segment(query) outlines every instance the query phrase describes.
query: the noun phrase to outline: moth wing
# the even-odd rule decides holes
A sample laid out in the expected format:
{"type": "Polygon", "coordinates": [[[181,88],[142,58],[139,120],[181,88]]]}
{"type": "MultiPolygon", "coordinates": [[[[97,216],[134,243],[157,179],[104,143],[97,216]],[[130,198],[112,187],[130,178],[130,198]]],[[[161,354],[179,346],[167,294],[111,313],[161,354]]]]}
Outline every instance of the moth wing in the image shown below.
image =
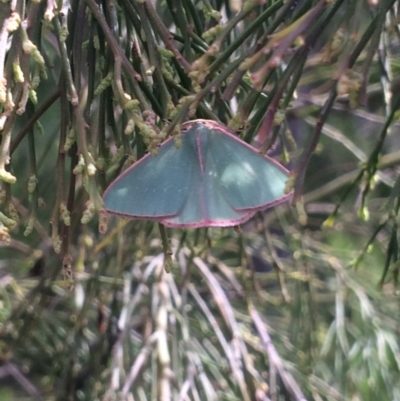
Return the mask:
{"type": "Polygon", "coordinates": [[[218,180],[213,179],[214,185],[216,181],[218,191],[226,200],[235,211],[258,210],[278,204],[288,199],[289,195],[285,194],[286,182],[288,178],[288,173],[286,169],[278,163],[269,157],[260,155],[254,148],[237,138],[231,134],[217,130],[213,130],[210,134],[212,137],[208,150],[209,166],[213,165],[209,173],[210,176],[218,177],[218,180]]]}
{"type": "Polygon", "coordinates": [[[194,161],[192,152],[183,141],[181,149],[176,148],[171,137],[160,146],[157,157],[149,154],[145,156],[128,169],[109,185],[103,197],[106,208],[109,212],[130,217],[156,219],[176,215],[182,207],[186,199],[189,183],[194,161]]]}

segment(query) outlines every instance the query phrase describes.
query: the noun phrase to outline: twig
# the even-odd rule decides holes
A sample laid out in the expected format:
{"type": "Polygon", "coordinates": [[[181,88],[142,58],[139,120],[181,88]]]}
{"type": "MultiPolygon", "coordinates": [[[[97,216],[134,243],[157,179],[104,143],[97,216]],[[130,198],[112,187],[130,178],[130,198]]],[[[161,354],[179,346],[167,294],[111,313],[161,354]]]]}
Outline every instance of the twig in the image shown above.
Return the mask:
{"type": "Polygon", "coordinates": [[[43,400],[43,398],[40,394],[36,387],[34,386],[32,382],[25,377],[20,370],[14,363],[6,362],[0,369],[0,378],[6,378],[8,374],[13,377],[30,396],[38,400],[43,400]]]}
{"type": "Polygon", "coordinates": [[[41,105],[35,112],[26,122],[20,130],[15,136],[10,146],[10,155],[17,149],[19,145],[22,140],[32,127],[39,119],[51,106],[60,96],[60,89],[57,87],[53,94],[47,99],[41,105]]]}
{"type": "Polygon", "coordinates": [[[159,332],[154,332],[147,340],[145,344],[142,347],[140,352],[137,356],[130,370],[121,392],[122,397],[126,398],[131,388],[138,376],[141,370],[144,366],[150,354],[155,347],[156,341],[157,343],[159,332]]]}
{"type": "Polygon", "coordinates": [[[165,26],[157,13],[154,9],[152,2],[150,0],[146,0],[145,3],[146,10],[150,18],[153,22],[154,26],[157,30],[167,49],[171,51],[174,55],[176,59],[188,73],[191,71],[191,66],[189,62],[182,56],[178,50],[173,44],[171,40],[172,35],[165,26]]]}
{"type": "Polygon", "coordinates": [[[243,397],[245,401],[250,401],[250,397],[247,391],[247,387],[244,380],[243,373],[240,368],[232,350],[227,341],[216,319],[206,303],[192,284],[190,284],[186,287],[188,287],[189,291],[205,315],[212,327],[214,332],[217,337],[220,344],[223,349],[226,356],[229,362],[230,368],[234,377],[237,381],[243,397]]]}
{"type": "Polygon", "coordinates": [[[132,84],[132,88],[136,98],[139,100],[139,104],[142,110],[151,110],[150,106],[147,100],[139,86],[137,81],[141,81],[142,79],[141,75],[136,72],[127,58],[116,40],[107,23],[102,13],[100,12],[98,4],[93,0],[85,0],[91,11],[93,15],[98,22],[104,34],[112,52],[114,56],[114,59],[121,59],[121,64],[124,71],[127,77],[132,84]]]}
{"type": "MultiPolygon", "coordinates": [[[[305,203],[309,203],[335,192],[339,189],[352,183],[360,173],[361,175],[363,171],[362,166],[333,180],[326,184],[321,186],[317,189],[309,192],[304,196],[305,203]]],[[[400,162],[400,150],[392,153],[382,156],[378,164],[378,169],[383,169],[394,166],[398,165],[400,162]]]]}
{"type": "Polygon", "coordinates": [[[294,397],[296,401],[307,401],[296,381],[294,379],[292,375],[284,369],[283,363],[279,355],[274,346],[271,338],[264,323],[255,307],[250,303],[249,308],[250,315],[257,330],[262,340],[265,349],[268,355],[269,359],[270,365],[274,365],[278,373],[281,378],[283,383],[290,394],[294,397]]]}
{"type": "Polygon", "coordinates": [[[53,25],[57,34],[57,38],[59,43],[59,47],[63,68],[67,84],[66,86],[68,91],[69,100],[74,107],[78,106],[79,102],[79,99],[77,91],[75,87],[71,66],[69,61],[68,52],[65,42],[62,38],[61,29],[61,25],[58,18],[56,16],[53,20],[53,25]]]}

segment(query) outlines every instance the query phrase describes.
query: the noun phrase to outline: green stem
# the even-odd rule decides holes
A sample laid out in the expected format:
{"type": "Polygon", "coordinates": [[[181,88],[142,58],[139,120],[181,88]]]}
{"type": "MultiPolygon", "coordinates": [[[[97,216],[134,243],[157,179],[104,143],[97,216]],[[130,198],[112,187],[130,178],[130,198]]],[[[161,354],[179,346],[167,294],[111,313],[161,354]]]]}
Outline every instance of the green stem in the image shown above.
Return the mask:
{"type": "Polygon", "coordinates": [[[122,67],[132,86],[135,97],[139,100],[139,106],[142,111],[149,110],[151,109],[149,104],[137,82],[142,80],[142,78],[133,68],[131,64],[123,52],[110,29],[103,15],[100,11],[98,4],[93,0],[85,0],[91,11],[94,17],[99,24],[106,38],[108,44],[114,56],[114,60],[120,59],[122,67]]]}
{"type": "MultiPolygon", "coordinates": [[[[284,4],[283,0],[279,0],[269,7],[257,18],[247,27],[245,31],[234,40],[231,44],[213,63],[209,68],[209,75],[210,75],[217,71],[229,58],[244,42],[247,39],[254,33],[258,30],[260,26],[278,10],[284,4]]],[[[277,18],[275,23],[274,23],[269,27],[268,32],[273,32],[276,27],[280,22],[283,17],[282,13],[280,13],[280,17],[277,18]]],[[[283,7],[286,11],[287,6],[283,7]]]]}
{"type": "Polygon", "coordinates": [[[160,223],[158,223],[158,225],[162,241],[163,248],[164,252],[164,266],[167,273],[170,273],[172,264],[172,252],[169,241],[165,226],[160,223]]]}

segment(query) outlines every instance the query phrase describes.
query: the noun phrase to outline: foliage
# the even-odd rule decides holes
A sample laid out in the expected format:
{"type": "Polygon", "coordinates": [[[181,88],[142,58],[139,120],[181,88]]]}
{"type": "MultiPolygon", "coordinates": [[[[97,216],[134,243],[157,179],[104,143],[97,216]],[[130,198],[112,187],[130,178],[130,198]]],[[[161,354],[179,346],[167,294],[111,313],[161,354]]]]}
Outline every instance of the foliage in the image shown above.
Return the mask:
{"type": "Polygon", "coordinates": [[[0,3],[0,133],[1,224],[0,331],[0,395],[2,399],[113,400],[282,400],[400,400],[400,368],[398,295],[399,255],[397,222],[399,209],[398,148],[398,61],[395,56],[399,43],[398,2],[363,0],[245,0],[161,1],[141,0],[49,2],[15,0],[0,3]],[[107,219],[101,197],[106,186],[121,170],[148,151],[155,154],[161,141],[172,134],[179,144],[180,124],[195,117],[223,122],[240,135],[286,163],[293,172],[288,186],[294,190],[293,207],[286,205],[267,214],[261,213],[239,229],[157,230],[152,222],[107,219]]]}

